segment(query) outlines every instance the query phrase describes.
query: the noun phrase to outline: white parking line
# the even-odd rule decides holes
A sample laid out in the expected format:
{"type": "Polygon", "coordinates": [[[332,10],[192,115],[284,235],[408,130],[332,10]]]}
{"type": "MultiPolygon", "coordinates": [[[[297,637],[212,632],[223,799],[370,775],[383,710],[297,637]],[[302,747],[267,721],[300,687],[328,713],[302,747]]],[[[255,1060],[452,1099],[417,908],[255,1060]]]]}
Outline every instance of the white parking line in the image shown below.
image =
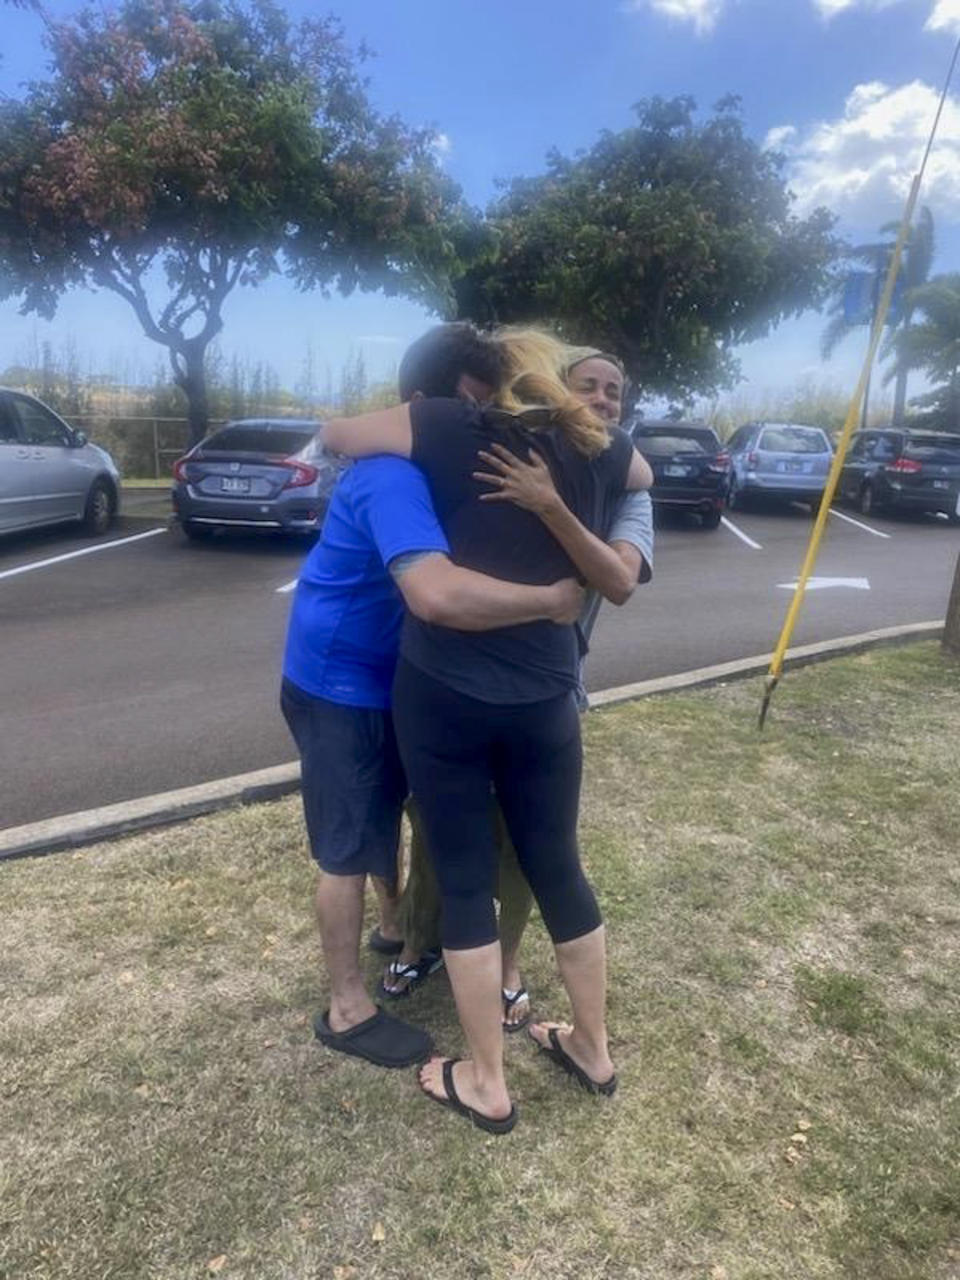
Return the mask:
{"type": "Polygon", "coordinates": [[[288,593],[294,590],[298,583],[299,579],[297,578],[277,588],[275,593],[282,594],[288,593]]]}
{"type": "Polygon", "coordinates": [[[735,535],[752,548],[758,550],[763,550],[762,546],[747,535],[725,516],[721,516],[721,523],[735,535]]]}
{"type": "Polygon", "coordinates": [[[166,528],[162,526],[145,532],[122,539],[118,539],[88,547],[79,550],[0,572],[0,579],[4,579],[80,557],[154,536],[166,532],[166,528]]]}
{"type": "Polygon", "coordinates": [[[830,515],[847,522],[880,538],[891,539],[892,535],[877,530],[851,517],[831,508],[830,515]]]}

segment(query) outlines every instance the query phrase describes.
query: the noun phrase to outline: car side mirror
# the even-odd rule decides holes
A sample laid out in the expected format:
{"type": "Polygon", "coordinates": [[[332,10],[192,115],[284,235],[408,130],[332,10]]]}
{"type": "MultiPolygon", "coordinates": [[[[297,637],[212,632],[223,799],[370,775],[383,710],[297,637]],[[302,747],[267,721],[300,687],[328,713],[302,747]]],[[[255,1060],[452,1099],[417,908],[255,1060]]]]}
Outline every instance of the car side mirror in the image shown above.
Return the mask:
{"type": "Polygon", "coordinates": [[[72,439],[73,447],[79,448],[83,447],[88,443],[88,439],[86,435],[83,431],[74,431],[72,439]]]}

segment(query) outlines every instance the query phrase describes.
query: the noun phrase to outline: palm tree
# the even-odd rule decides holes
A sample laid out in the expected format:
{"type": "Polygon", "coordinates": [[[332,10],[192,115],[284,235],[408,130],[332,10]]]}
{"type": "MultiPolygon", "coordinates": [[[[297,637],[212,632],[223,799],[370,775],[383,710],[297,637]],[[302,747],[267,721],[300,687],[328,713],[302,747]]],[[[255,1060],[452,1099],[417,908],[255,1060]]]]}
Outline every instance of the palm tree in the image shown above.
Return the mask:
{"type": "Polygon", "coordinates": [[[896,353],[899,368],[922,371],[934,385],[930,392],[916,399],[913,403],[929,411],[923,416],[929,425],[960,432],[960,272],[936,277],[914,289],[908,296],[911,311],[920,313],[923,319],[897,334],[896,353]]]}
{"type": "MultiPolygon", "coordinates": [[[[882,360],[895,353],[898,336],[909,329],[912,319],[913,309],[908,300],[914,291],[928,280],[935,249],[934,221],[930,208],[922,206],[916,223],[910,231],[900,268],[904,302],[900,315],[891,328],[880,354],[882,360]]],[[[899,223],[889,223],[880,228],[881,234],[889,238],[879,242],[852,246],[848,254],[849,258],[866,266],[875,279],[874,306],[878,299],[899,229],[899,223]]],[[[859,325],[847,320],[842,287],[830,309],[830,318],[821,339],[821,352],[824,360],[828,360],[841,341],[859,325]]],[[[904,423],[908,369],[898,361],[889,378],[896,378],[893,418],[895,426],[904,423]]],[[[865,396],[864,407],[864,421],[867,405],[865,396]]]]}
{"type": "MultiPolygon", "coordinates": [[[[909,333],[916,305],[912,300],[917,292],[928,281],[935,250],[935,239],[933,217],[928,207],[922,206],[916,225],[911,230],[901,266],[903,286],[903,304],[899,322],[890,332],[881,354],[882,359],[897,352],[899,339],[909,333]]],[[[895,378],[895,391],[893,415],[893,425],[900,426],[905,420],[907,380],[910,368],[898,359],[889,378],[895,378]]],[[[888,224],[895,232],[899,229],[896,224],[888,224]]]]}

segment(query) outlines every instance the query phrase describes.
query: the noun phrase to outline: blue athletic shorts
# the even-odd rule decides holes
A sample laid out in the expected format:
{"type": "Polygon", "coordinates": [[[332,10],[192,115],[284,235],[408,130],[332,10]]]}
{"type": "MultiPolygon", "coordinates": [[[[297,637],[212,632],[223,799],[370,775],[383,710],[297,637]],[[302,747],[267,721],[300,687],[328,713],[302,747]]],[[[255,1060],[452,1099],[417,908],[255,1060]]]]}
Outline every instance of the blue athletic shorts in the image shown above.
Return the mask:
{"type": "Polygon", "coordinates": [[[407,785],[394,734],[391,712],[338,704],[309,694],[285,678],[281,690],[281,708],[300,753],[304,812],[312,855],[324,872],[340,875],[373,874],[393,883],[397,874],[397,853],[402,809],[407,793],[407,785]]]}

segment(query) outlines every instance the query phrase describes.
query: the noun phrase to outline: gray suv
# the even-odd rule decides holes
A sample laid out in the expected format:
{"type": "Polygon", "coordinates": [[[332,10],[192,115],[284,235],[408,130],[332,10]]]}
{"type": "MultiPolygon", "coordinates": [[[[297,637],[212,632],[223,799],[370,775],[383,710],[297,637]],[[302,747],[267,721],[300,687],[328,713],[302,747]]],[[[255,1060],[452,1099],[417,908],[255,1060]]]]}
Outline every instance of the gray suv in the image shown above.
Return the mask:
{"type": "Polygon", "coordinates": [[[0,534],[79,520],[92,535],[107,532],[120,507],[120,475],[110,455],[66,424],[59,416],[30,394],[0,387],[0,534]]]}

